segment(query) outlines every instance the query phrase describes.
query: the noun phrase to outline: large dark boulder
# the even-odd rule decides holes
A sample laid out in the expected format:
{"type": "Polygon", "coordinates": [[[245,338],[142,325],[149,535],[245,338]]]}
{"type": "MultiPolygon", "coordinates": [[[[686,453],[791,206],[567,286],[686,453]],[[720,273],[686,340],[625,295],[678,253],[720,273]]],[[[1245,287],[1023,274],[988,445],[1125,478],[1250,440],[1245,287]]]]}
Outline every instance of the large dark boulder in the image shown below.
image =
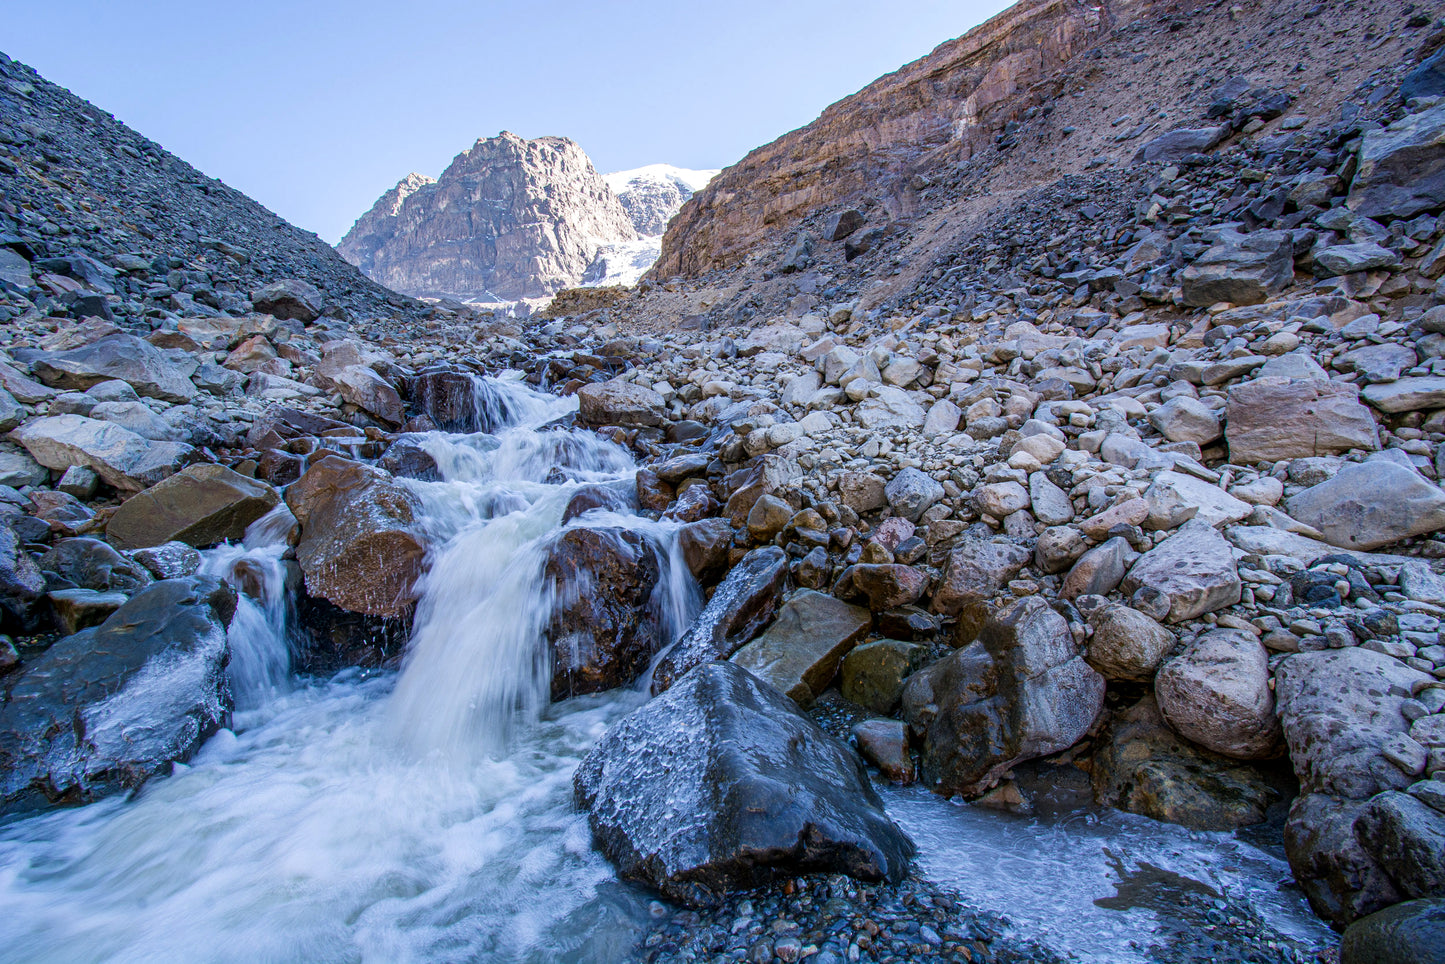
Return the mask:
{"type": "Polygon", "coordinates": [[[719,585],[690,628],[660,659],[653,676],[653,694],[661,693],[692,668],[710,661],[726,659],[758,635],[772,619],[782,601],[788,573],[788,556],[780,547],[768,546],[750,551],[719,585]]]}
{"type": "Polygon", "coordinates": [[[228,721],[232,699],[224,672],[228,656],[226,630],[236,606],[235,590],[210,578],[196,577],[155,583],[122,606],[101,625],[62,639],[25,667],[0,708],[0,810],[29,809],[50,804],[83,803],[122,789],[133,789],[178,761],[188,759],[205,739],[228,721]]]}
{"type": "Polygon", "coordinates": [[[1407,901],[1369,915],[1356,921],[1345,930],[1340,949],[1340,964],[1445,964],[1445,898],[1407,901]]]}
{"type": "Polygon", "coordinates": [[[1014,764],[1066,750],[1088,733],[1103,708],[1105,679],[1084,661],[1067,623],[1039,596],[1025,598],[1002,616],[988,619],[975,641],[910,678],[902,696],[902,715],[922,741],[923,780],[938,792],[976,797],[991,788],[1014,764]]]}
{"type": "Polygon", "coordinates": [[[778,875],[837,871],[865,880],[899,880],[904,873],[914,846],[887,816],[859,760],[775,690],[732,663],[711,663],[694,669],[668,691],[616,724],[584,759],[573,780],[578,804],[588,811],[593,836],[624,877],[651,884],[669,898],[693,905],[711,905],[726,891],[762,885],[778,875]]]}
{"type": "Polygon", "coordinates": [[[564,531],[550,548],[544,572],[555,599],[553,613],[544,633],[552,651],[552,698],[556,700],[630,684],[642,675],[661,643],[659,613],[650,603],[661,569],[655,552],[640,533],[622,528],[575,528],[564,531]]]}
{"type": "Polygon", "coordinates": [[[1371,798],[1354,822],[1355,836],[1403,894],[1412,898],[1445,898],[1445,816],[1407,792],[1388,791],[1371,798]]]}
{"type": "Polygon", "coordinates": [[[132,594],[142,589],[153,581],[151,575],[143,565],[124,555],[106,543],[97,539],[79,537],[59,540],[38,562],[44,572],[53,574],[61,583],[84,589],[132,594]]]}
{"type": "Polygon", "coordinates": [[[0,622],[17,624],[27,628],[33,624],[37,604],[46,591],[45,579],[35,561],[24,549],[18,537],[9,526],[0,525],[0,622]]]}

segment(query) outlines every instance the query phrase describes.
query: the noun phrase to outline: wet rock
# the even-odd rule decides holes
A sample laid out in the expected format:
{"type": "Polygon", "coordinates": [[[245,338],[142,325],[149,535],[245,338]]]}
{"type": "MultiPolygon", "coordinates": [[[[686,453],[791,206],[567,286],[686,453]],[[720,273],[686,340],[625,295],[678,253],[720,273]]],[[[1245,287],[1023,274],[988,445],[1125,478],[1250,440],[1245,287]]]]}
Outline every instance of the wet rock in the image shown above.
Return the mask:
{"type": "Polygon", "coordinates": [[[642,675],[662,641],[657,610],[649,604],[659,576],[659,563],[655,553],[639,533],[621,528],[575,528],[564,531],[549,549],[544,574],[555,595],[554,611],[544,633],[552,653],[552,700],[611,689],[632,683],[642,675]]]}
{"type": "Polygon", "coordinates": [[[156,579],[173,579],[193,575],[199,570],[202,560],[200,554],[194,547],[177,542],[137,550],[129,555],[156,579]]]}
{"type": "Polygon", "coordinates": [[[926,664],[930,649],[924,644],[893,639],[880,639],[857,646],[843,660],[841,666],[840,691],[845,698],[878,713],[890,714],[897,708],[907,678],[926,664]]]}
{"type": "Polygon", "coordinates": [[[11,438],[23,445],[40,464],[52,469],[64,470],[74,465],[90,467],[107,483],[124,492],[138,492],[174,473],[194,457],[194,450],[186,444],[147,440],[117,425],[77,415],[60,415],[34,419],[11,433],[11,438]]]}
{"type": "MultiPolygon", "coordinates": [[[[79,588],[102,591],[116,591],[129,594],[137,592],[152,582],[152,576],[142,564],[122,554],[106,543],[94,538],[69,538],[58,541],[38,562],[42,569],[79,588]]],[[[157,577],[166,578],[193,574],[189,572],[157,577]]]]}
{"type": "Polygon", "coordinates": [[[597,426],[614,425],[625,427],[644,427],[661,425],[665,409],[665,401],[661,395],[649,388],[620,380],[585,385],[578,390],[580,420],[584,423],[597,426]]]}
{"type": "Polygon", "coordinates": [[[1174,634],[1147,615],[1126,606],[1109,604],[1094,611],[1088,618],[1095,631],[1089,640],[1085,660],[1108,680],[1150,681],[1163,658],[1173,649],[1176,641],[1174,634]]]}
{"type": "Polygon", "coordinates": [[[1379,446],[1377,429],[1370,411],[1358,401],[1358,389],[1346,383],[1269,377],[1243,382],[1228,392],[1226,436],[1232,462],[1246,466],[1257,462],[1331,455],[1354,449],[1376,450],[1379,446]]]}
{"type": "Polygon", "coordinates": [[[883,611],[915,603],[923,596],[929,585],[929,576],[914,567],[895,563],[863,564],[850,567],[841,577],[838,592],[846,598],[865,598],[871,611],[883,611]]]}
{"type": "Polygon", "coordinates": [[[224,541],[238,541],[244,536],[246,528],[280,502],[280,495],[267,483],[246,477],[224,466],[213,464],[198,464],[190,466],[132,497],[120,506],[107,525],[106,535],[111,543],[122,549],[135,549],[179,541],[201,549],[224,541]]]}
{"type": "Polygon", "coordinates": [[[1039,597],[1028,597],[1000,617],[986,621],[978,640],[909,678],[902,695],[902,716],[922,739],[922,777],[935,792],[976,796],[995,786],[1002,774],[1019,762],[1068,749],[1088,732],[1103,707],[1105,680],[1082,660],[1067,623],[1039,597]]]}
{"type": "Polygon", "coordinates": [[[57,623],[62,633],[71,634],[87,628],[99,625],[128,600],[127,594],[116,592],[102,592],[89,589],[78,588],[53,591],[47,594],[57,623]]]}
{"type": "Polygon", "coordinates": [[[1351,211],[1361,216],[1381,220],[1407,218],[1445,205],[1445,105],[1437,105],[1427,110],[1406,115],[1388,127],[1366,132],[1358,153],[1358,169],[1352,182],[1347,203],[1351,211]]]}
{"type": "Polygon", "coordinates": [[[333,370],[320,377],[347,402],[391,425],[399,425],[405,418],[401,398],[395,387],[371,368],[364,365],[352,365],[333,370]]]}
{"type": "Polygon", "coordinates": [[[29,809],[50,804],[83,803],[122,789],[134,789],[176,762],[188,759],[207,737],[229,720],[230,696],[224,673],[227,656],[226,628],[235,609],[235,591],[205,578],[160,581],[138,594],[100,625],[60,640],[23,668],[0,712],[0,784],[5,810],[29,809]]]}
{"type": "Polygon", "coordinates": [[[1115,716],[1102,736],[1094,758],[1092,778],[1096,802],[1155,819],[1203,830],[1225,831],[1262,822],[1268,808],[1281,794],[1253,767],[1203,749],[1180,738],[1165,724],[1153,696],[1148,694],[1131,707],[1115,716]]]}
{"type": "Polygon", "coordinates": [[[698,666],[667,692],[615,725],[581,763],[573,780],[578,804],[588,811],[593,837],[624,876],[654,886],[670,899],[693,905],[711,905],[729,890],[761,885],[780,875],[834,871],[867,880],[900,880],[914,847],[887,817],[859,761],[796,709],[796,704],[730,662],[698,666]]]}
{"type": "Polygon", "coordinates": [[[1345,929],[1340,948],[1340,964],[1445,964],[1445,897],[1403,902],[1360,918],[1345,929]]]}
{"type": "Polygon", "coordinates": [[[871,613],[815,591],[804,589],[798,591],[778,610],[777,617],[763,634],[734,653],[730,660],[806,708],[834,680],[841,660],[866,636],[872,625],[871,613]]]}
{"type": "Polygon", "coordinates": [[[24,549],[14,531],[8,526],[0,525],[0,613],[5,624],[14,623],[22,627],[30,627],[35,617],[36,606],[46,590],[46,581],[35,561],[24,549]]]}
{"type": "Polygon", "coordinates": [[[1218,629],[1201,634],[1159,668],[1154,684],[1160,712],[1174,730],[1202,747],[1231,758],[1245,760],[1269,758],[1278,754],[1281,736],[1271,689],[1268,653],[1255,635],[1239,630],[1218,629]]]}
{"type": "Polygon", "coordinates": [[[102,382],[118,379],[130,384],[139,394],[169,402],[184,403],[195,397],[196,389],[190,378],[195,362],[183,368],[146,341],[127,334],[113,334],[88,345],[68,351],[42,353],[32,361],[32,368],[41,380],[53,388],[83,390],[102,382]]]}
{"type": "Polygon", "coordinates": [[[1412,898],[1445,897],[1445,816],[1408,793],[1390,791],[1371,798],[1355,820],[1354,829],[1357,839],[1380,867],[1388,874],[1402,894],[1412,898]]]}
{"type": "Polygon", "coordinates": [[[781,603],[788,572],[788,556],[780,547],[768,546],[750,551],[727,575],[689,629],[657,662],[652,687],[654,694],[662,693],[692,668],[710,661],[726,659],[756,636],[771,620],[781,603]]]}
{"type": "Polygon", "coordinates": [[[906,785],[913,783],[916,778],[916,769],[908,749],[907,727],[903,722],[890,719],[875,719],[858,722],[852,729],[852,736],[864,758],[878,768],[884,777],[895,784],[906,785]]]}
{"type": "Polygon", "coordinates": [[[395,477],[415,479],[421,481],[439,481],[442,477],[441,472],[435,460],[425,449],[421,441],[422,436],[414,434],[402,434],[386,450],[378,461],[378,466],[395,477]]]}
{"type": "Polygon", "coordinates": [[[1205,522],[1190,521],[1135,562],[1123,580],[1122,590],[1130,595],[1145,587],[1158,591],[1170,600],[1167,622],[1178,622],[1240,602],[1242,586],[1230,545],[1219,532],[1205,522]]]}
{"type": "Polygon", "coordinates": [[[413,585],[422,571],[425,549],[415,525],[421,506],[413,494],[382,471],[334,456],[325,456],[286,490],[286,501],[302,529],[296,552],[305,579],[306,591],[351,612],[377,616],[399,616],[407,612],[414,598],[413,585]]]}
{"type": "Polygon", "coordinates": [[[282,279],[250,291],[250,299],[256,311],[281,319],[293,319],[307,324],[319,317],[324,307],[324,297],[316,287],[305,281],[297,279],[282,279]]]}
{"type": "Polygon", "coordinates": [[[1330,544],[1349,549],[1370,550],[1413,536],[1432,532],[1445,527],[1445,492],[1410,469],[1385,459],[1372,459],[1365,462],[1346,465],[1332,478],[1304,490],[1288,500],[1289,516],[1318,530],[1330,544]]]}
{"type": "Polygon", "coordinates": [[[988,598],[1013,579],[1032,556],[1025,548],[1010,543],[990,542],[970,542],[950,552],[940,584],[932,596],[931,610],[944,615],[956,615],[968,601],[988,598]]]}
{"type": "Polygon", "coordinates": [[[699,520],[683,526],[679,532],[679,542],[685,561],[693,575],[700,580],[709,581],[721,572],[727,563],[734,531],[728,520],[719,518],[699,520]]]}
{"type": "Polygon", "coordinates": [[[1288,231],[1257,231],[1247,235],[1227,229],[1221,233],[1219,240],[1182,272],[1184,304],[1205,307],[1221,301],[1239,305],[1259,304],[1289,285],[1293,278],[1293,239],[1288,231]]]}

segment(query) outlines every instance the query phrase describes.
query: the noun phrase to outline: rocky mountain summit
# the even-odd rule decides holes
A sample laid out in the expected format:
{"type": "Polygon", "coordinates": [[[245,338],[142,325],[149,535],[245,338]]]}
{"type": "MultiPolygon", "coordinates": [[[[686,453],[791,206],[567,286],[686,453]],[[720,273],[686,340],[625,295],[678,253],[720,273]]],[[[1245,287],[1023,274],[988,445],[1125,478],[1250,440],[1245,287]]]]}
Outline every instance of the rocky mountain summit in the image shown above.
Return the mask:
{"type": "MultiPolygon", "coordinates": [[[[202,571],[200,549],[274,527],[299,618],[298,666],[309,673],[396,664],[439,546],[415,483],[447,478],[434,433],[497,433],[519,405],[496,375],[577,400],[575,414],[539,422],[548,484],[569,486],[561,531],[536,547],[552,588],[536,645],[553,672],[542,700],[647,685],[577,768],[572,787],[596,844],[624,873],[671,900],[637,959],[1037,959],[916,899],[906,876],[914,847],[882,807],[879,786],[914,783],[985,807],[1025,812],[1069,786],[1105,806],[1196,829],[1275,833],[1312,908],[1345,934],[1344,964],[1445,945],[1445,252],[1445,23],[1403,2],[1308,7],[1283,1],[1194,7],[1023,5],[937,52],[959,71],[914,64],[825,113],[827,123],[760,150],[687,202],[666,236],[674,260],[635,288],[569,290],[526,321],[452,305],[395,308],[336,259],[302,262],[308,244],[278,229],[242,261],[157,211],[135,255],[114,242],[158,162],[96,156],[97,174],[62,166],[71,125],[102,124],[120,144],[133,138],[8,61],[0,113],[4,354],[0,361],[0,570],[3,808],[15,810],[83,802],[155,779],[229,719],[226,628],[256,573],[202,571]],[[860,103],[883,135],[860,165],[890,154],[906,175],[870,204],[852,193],[859,169],[806,153],[855,126],[860,103]],[[670,639],[655,603],[664,559],[703,594],[695,616],[670,639]],[[574,460],[575,428],[631,453],[623,485],[601,484],[574,460]],[[915,919],[867,928],[848,878],[913,901],[915,919]],[[786,141],[817,180],[772,224],[747,213],[781,197],[786,141]],[[649,553],[628,512],[667,533],[677,556],[649,553]],[[971,117],[969,157],[934,150],[971,117]],[[1153,85],[1192,79],[1184,97],[1162,99],[1153,85]],[[767,920],[732,901],[754,886],[767,920]],[[1119,104],[1138,95],[1160,105],[1148,115],[1119,104]],[[1321,50],[1355,55],[1325,68],[1321,50]]],[[[1198,933],[1179,935],[1158,960],[1302,961],[1320,950],[1265,926],[1220,895],[1198,933]]],[[[395,250],[410,215],[492,178],[480,163],[471,175],[401,186],[356,229],[395,250]]],[[[563,146],[501,137],[483,153],[546,155],[612,196],[563,146]]],[[[536,187],[513,166],[516,204],[536,187]]],[[[612,227],[636,233],[616,198],[612,227]]],[[[184,188],[197,205],[220,189],[184,188]]]]}
{"type": "Polygon", "coordinates": [[[644,237],[661,237],[671,219],[689,198],[704,187],[719,172],[715,170],[701,171],[683,169],[664,164],[656,164],[604,175],[604,179],[627,211],[639,236],[644,237]]]}
{"type": "Polygon", "coordinates": [[[411,175],[381,197],[342,240],[337,250],[371,277],[393,289],[418,296],[482,302],[499,302],[542,297],[578,283],[603,246],[636,241],[637,233],[628,214],[578,145],[568,139],[552,137],[527,140],[505,131],[459,154],[435,183],[411,175]]]}

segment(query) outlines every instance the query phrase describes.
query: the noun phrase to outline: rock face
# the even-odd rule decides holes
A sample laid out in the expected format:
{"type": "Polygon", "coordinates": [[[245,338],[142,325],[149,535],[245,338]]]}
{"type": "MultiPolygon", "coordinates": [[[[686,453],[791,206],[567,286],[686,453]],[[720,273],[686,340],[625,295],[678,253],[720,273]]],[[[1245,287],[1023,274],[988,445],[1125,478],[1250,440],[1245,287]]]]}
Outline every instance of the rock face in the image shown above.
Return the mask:
{"type": "Polygon", "coordinates": [[[87,802],[108,793],[136,787],[177,761],[185,760],[229,717],[230,695],[224,672],[227,655],[226,629],[235,610],[235,591],[206,578],[161,581],[138,594],[100,625],[61,640],[24,668],[0,710],[0,790],[4,809],[27,809],[48,804],[87,802]]]}
{"type": "Polygon", "coordinates": [[[902,714],[922,740],[922,778],[934,791],[976,796],[993,787],[1004,772],[1017,763],[1067,749],[1089,731],[1103,707],[1105,680],[1080,657],[1067,623],[1040,598],[1030,596],[1000,618],[987,621],[978,640],[910,678],[904,690],[902,714]]]}
{"type": "Polygon", "coordinates": [[[565,531],[549,552],[545,573],[556,595],[554,613],[545,631],[553,656],[552,695],[554,700],[613,688],[633,682],[642,674],[660,643],[657,613],[648,605],[660,571],[655,555],[642,537],[630,530],[576,528],[565,531]]]}
{"type": "Polygon", "coordinates": [[[650,884],[669,898],[693,905],[711,905],[729,890],[761,885],[775,876],[811,872],[844,873],[865,880],[899,880],[914,849],[906,836],[889,820],[858,759],[797,710],[788,699],[732,663],[714,663],[696,668],[667,692],[615,725],[581,763],[573,780],[578,804],[587,810],[594,838],[623,876],[650,884]]]}
{"type": "Polygon", "coordinates": [[[122,549],[138,549],[178,541],[201,548],[226,540],[238,540],[244,535],[246,527],[279,503],[280,498],[275,489],[264,482],[248,478],[220,465],[201,464],[190,466],[127,500],[107,523],[106,538],[122,549]]]}
{"type": "Polygon", "coordinates": [[[638,237],[625,210],[575,142],[551,136],[528,141],[505,131],[496,137],[478,140],[471,149],[460,153],[437,181],[405,192],[406,180],[385,194],[337,245],[343,256],[385,286],[410,294],[490,302],[542,297],[578,283],[602,245],[631,241],[638,237]]]}
{"type": "Polygon", "coordinates": [[[691,276],[741,260],[752,247],[810,212],[848,207],[847,200],[874,192],[882,181],[905,180],[932,151],[948,146],[964,158],[988,142],[996,114],[1003,111],[1011,96],[1037,82],[1086,49],[1117,14],[1112,3],[1088,10],[1051,0],[1018,3],[959,38],[827,108],[816,121],[751,152],[741,162],[724,170],[681,209],[666,232],[653,277],[691,276]]]}
{"type": "Polygon", "coordinates": [[[306,591],[351,612],[379,616],[399,616],[408,611],[413,600],[413,586],[423,567],[424,545],[414,526],[421,507],[416,497],[381,470],[330,455],[317,462],[286,491],[286,501],[302,530],[295,551],[305,579],[306,591]]]}

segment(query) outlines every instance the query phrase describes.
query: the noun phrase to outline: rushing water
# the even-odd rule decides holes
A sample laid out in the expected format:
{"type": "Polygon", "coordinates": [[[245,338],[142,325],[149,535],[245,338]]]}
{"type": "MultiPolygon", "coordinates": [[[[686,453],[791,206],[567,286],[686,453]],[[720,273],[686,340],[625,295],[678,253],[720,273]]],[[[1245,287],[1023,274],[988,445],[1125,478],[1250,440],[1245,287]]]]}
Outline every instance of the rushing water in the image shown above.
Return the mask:
{"type": "MultiPolygon", "coordinates": [[[[253,525],[244,543],[206,552],[204,568],[242,592],[230,633],[234,726],[214,736],[191,762],[132,796],[0,823],[0,962],[237,961],[312,962],[613,961],[622,956],[646,923],[647,895],[615,882],[612,868],[591,846],[586,820],[572,806],[571,773],[607,727],[644,700],[638,688],[549,704],[549,656],[541,635],[556,594],[587,589],[549,586],[543,574],[547,544],[563,530],[563,509],[584,483],[626,488],[636,469],[626,451],[589,433],[548,426],[576,406],[505,379],[478,382],[470,418],[487,433],[426,435],[421,444],[439,465],[441,481],[410,483],[425,506],[421,523],[432,553],[406,658],[400,672],[347,672],[325,682],[292,677],[291,604],[283,538],[293,521],[283,508],[253,525]]],[[[1126,887],[1157,871],[1173,886],[1198,885],[1252,905],[1277,928],[1309,938],[1321,927],[1300,915],[1299,899],[1277,893],[1283,862],[1223,834],[1197,834],[1108,811],[1020,818],[950,804],[919,790],[886,792],[890,812],[920,844],[919,871],[983,908],[1005,913],[1026,933],[1092,961],[1145,960],[1128,942],[1146,947],[1170,912],[1124,895],[1126,887]]],[[[668,524],[597,509],[565,524],[632,528],[656,555],[662,577],[651,602],[667,637],[676,638],[698,611],[699,599],[668,524]]]]}

